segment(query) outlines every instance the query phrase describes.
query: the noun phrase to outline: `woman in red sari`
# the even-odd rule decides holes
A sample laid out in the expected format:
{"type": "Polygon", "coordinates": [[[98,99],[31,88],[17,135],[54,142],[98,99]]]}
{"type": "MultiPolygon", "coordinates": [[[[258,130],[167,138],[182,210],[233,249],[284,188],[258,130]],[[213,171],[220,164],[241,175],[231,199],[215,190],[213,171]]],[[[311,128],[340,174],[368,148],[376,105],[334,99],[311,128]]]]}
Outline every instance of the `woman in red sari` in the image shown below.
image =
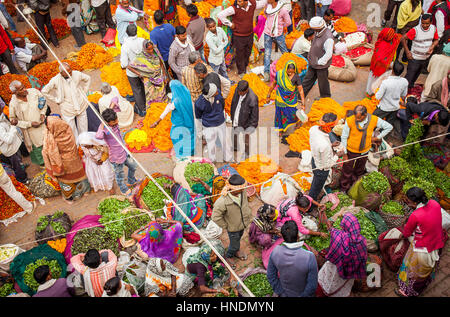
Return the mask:
{"type": "MultiPolygon", "coordinates": [[[[370,69],[366,90],[367,95],[373,95],[375,92],[373,87],[375,82],[384,74],[389,70],[395,56],[397,48],[400,42],[401,36],[400,34],[396,33],[394,29],[390,28],[384,28],[379,34],[377,40],[375,44],[374,52],[371,60],[370,69]]],[[[377,81],[380,83],[382,81],[377,81]]]]}

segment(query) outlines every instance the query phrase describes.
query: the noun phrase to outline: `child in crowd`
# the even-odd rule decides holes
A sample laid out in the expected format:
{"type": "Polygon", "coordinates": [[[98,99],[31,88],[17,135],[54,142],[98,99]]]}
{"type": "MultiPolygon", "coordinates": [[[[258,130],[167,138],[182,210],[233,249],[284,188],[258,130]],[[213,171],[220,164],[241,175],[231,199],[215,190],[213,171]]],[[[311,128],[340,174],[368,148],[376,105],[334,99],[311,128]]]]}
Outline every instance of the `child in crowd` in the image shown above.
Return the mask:
{"type": "Polygon", "coordinates": [[[311,46],[311,43],[314,37],[314,32],[311,28],[307,28],[304,33],[301,37],[296,40],[292,48],[291,53],[304,56],[306,58],[308,58],[308,54],[310,50],[311,46]]]}

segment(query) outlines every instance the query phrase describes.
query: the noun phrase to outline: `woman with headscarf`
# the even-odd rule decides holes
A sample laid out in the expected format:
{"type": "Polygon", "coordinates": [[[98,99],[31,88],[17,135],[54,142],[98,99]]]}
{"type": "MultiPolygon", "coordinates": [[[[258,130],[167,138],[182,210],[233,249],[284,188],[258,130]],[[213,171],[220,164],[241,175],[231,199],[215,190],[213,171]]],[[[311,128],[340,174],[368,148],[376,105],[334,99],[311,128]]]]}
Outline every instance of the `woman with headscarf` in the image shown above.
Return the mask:
{"type": "Polygon", "coordinates": [[[397,48],[400,43],[401,35],[395,32],[395,30],[391,28],[384,28],[379,34],[374,48],[374,52],[371,60],[370,69],[366,90],[367,95],[373,95],[375,92],[373,88],[374,82],[389,70],[395,56],[397,48]]]}
{"type": "Polygon", "coordinates": [[[165,66],[163,59],[156,46],[149,40],[144,40],[142,52],[137,55],[132,63],[129,64],[127,68],[138,76],[148,80],[144,80],[147,108],[154,102],[164,102],[167,100],[166,91],[166,86],[170,79],[165,66]]]}
{"type": "Polygon", "coordinates": [[[361,229],[357,218],[352,213],[345,213],[340,224],[342,230],[332,228],[331,222],[327,222],[327,227],[330,232],[330,244],[326,258],[327,262],[323,265],[318,274],[318,293],[323,293],[323,295],[330,297],[348,297],[354,284],[354,280],[366,278],[367,246],[366,240],[360,233],[361,229]]]}
{"type": "Polygon", "coordinates": [[[270,95],[277,86],[275,104],[276,108],[274,124],[276,129],[280,132],[280,136],[291,126],[298,123],[299,119],[296,114],[297,110],[297,105],[299,104],[301,109],[305,110],[305,98],[302,85],[302,82],[298,74],[297,66],[294,61],[290,60],[286,64],[283,69],[276,73],[276,79],[272,84],[267,96],[267,103],[270,103],[270,95]],[[300,103],[298,99],[299,95],[301,99],[300,103]]]}
{"type": "MultiPolygon", "coordinates": [[[[227,296],[230,294],[227,291],[223,289],[225,282],[229,279],[230,275],[224,264],[220,260],[208,244],[204,243],[197,252],[189,256],[186,261],[186,273],[192,277],[199,288],[202,294],[207,293],[217,293],[221,292],[227,296]]],[[[221,256],[224,256],[225,250],[220,240],[210,240],[214,247],[221,256]]]]}
{"type": "Polygon", "coordinates": [[[181,247],[183,239],[182,235],[183,231],[182,225],[179,221],[171,220],[167,220],[158,218],[154,221],[152,221],[147,225],[135,231],[131,237],[138,242],[138,254],[144,258],[148,257],[151,258],[153,257],[165,259],[171,263],[175,263],[179,256],[181,251],[181,247]],[[166,230],[163,226],[168,227],[166,230]]]}
{"type": "Polygon", "coordinates": [[[134,117],[134,111],[133,106],[131,103],[121,96],[118,90],[115,86],[111,86],[107,83],[103,82],[101,86],[101,90],[102,96],[98,101],[99,109],[99,113],[102,113],[105,109],[111,108],[117,113],[119,128],[125,128],[129,127],[133,123],[134,117]]]}
{"type": "Polygon", "coordinates": [[[257,216],[253,220],[249,228],[249,242],[253,244],[257,244],[265,249],[270,248],[273,243],[280,237],[280,230],[276,228],[276,221],[278,217],[278,211],[273,205],[265,204],[259,208],[257,212],[257,216]]]}
{"type": "Polygon", "coordinates": [[[415,297],[420,295],[434,279],[435,273],[439,263],[439,257],[448,237],[446,232],[442,227],[442,216],[440,204],[434,200],[427,198],[423,189],[414,186],[407,191],[408,205],[418,208],[412,213],[402,231],[404,238],[408,238],[411,242],[398,273],[398,287],[395,291],[398,296],[405,297],[415,297]]]}
{"type": "Polygon", "coordinates": [[[194,155],[195,147],[195,130],[196,132],[194,117],[193,107],[190,92],[179,80],[172,80],[169,85],[171,90],[172,96],[172,101],[168,104],[158,120],[151,125],[150,128],[155,128],[166,115],[171,111],[171,117],[172,127],[170,132],[170,136],[173,144],[173,148],[177,159],[180,159],[184,157],[194,155]]]}
{"type": "Polygon", "coordinates": [[[43,148],[42,153],[44,160],[47,173],[53,178],[57,180],[61,188],[64,200],[70,204],[74,201],[80,198],[91,190],[78,150],[72,130],[68,124],[57,115],[51,115],[45,118],[46,131],[44,135],[43,148]]]}
{"type": "Polygon", "coordinates": [[[96,193],[99,190],[109,190],[110,194],[114,194],[113,186],[114,182],[114,174],[112,166],[109,160],[108,147],[104,140],[95,139],[95,132],[84,132],[79,135],[79,144],[84,154],[85,171],[91,186],[96,193]]]}
{"type": "Polygon", "coordinates": [[[160,258],[149,258],[147,266],[145,282],[145,295],[148,297],[175,297],[176,295],[185,296],[187,295],[194,285],[191,278],[186,274],[180,273],[179,270],[168,261],[160,258]]]}

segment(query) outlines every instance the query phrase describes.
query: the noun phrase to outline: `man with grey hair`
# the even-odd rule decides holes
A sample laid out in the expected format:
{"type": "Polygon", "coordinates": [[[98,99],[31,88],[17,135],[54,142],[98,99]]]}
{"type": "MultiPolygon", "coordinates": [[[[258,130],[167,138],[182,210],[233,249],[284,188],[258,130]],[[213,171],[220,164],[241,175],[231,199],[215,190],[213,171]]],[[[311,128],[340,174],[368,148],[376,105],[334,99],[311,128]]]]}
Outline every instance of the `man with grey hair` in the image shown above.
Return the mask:
{"type": "MultiPolygon", "coordinates": [[[[181,80],[182,84],[186,86],[191,93],[191,98],[194,103],[202,93],[202,89],[203,85],[200,78],[196,74],[194,68],[196,65],[203,62],[201,58],[200,53],[196,51],[189,52],[188,59],[190,65],[186,66],[182,69],[182,76],[181,80]]],[[[208,65],[206,67],[208,73],[213,71],[212,67],[208,65]]]]}
{"type": "Polygon", "coordinates": [[[15,80],[10,83],[10,89],[13,94],[9,106],[9,117],[11,124],[20,128],[22,132],[25,145],[30,154],[31,162],[37,165],[44,166],[44,161],[42,154],[43,141],[45,129],[44,120],[48,107],[45,99],[42,93],[38,90],[34,88],[25,89],[25,86],[19,81],[15,80]]]}
{"type": "Polygon", "coordinates": [[[109,108],[113,109],[117,113],[119,128],[124,128],[129,127],[133,123],[134,117],[133,105],[120,95],[118,90],[115,86],[111,86],[107,83],[103,82],[101,86],[101,91],[103,96],[98,100],[99,108],[100,113],[109,108]]]}
{"type": "Polygon", "coordinates": [[[65,67],[59,67],[60,73],[53,77],[48,84],[43,87],[42,94],[49,100],[59,105],[62,119],[68,123],[72,130],[77,141],[78,135],[88,131],[88,123],[86,110],[88,106],[86,95],[90,85],[91,80],[90,76],[78,71],[72,70],[68,64],[64,62],[61,64],[65,67]]]}

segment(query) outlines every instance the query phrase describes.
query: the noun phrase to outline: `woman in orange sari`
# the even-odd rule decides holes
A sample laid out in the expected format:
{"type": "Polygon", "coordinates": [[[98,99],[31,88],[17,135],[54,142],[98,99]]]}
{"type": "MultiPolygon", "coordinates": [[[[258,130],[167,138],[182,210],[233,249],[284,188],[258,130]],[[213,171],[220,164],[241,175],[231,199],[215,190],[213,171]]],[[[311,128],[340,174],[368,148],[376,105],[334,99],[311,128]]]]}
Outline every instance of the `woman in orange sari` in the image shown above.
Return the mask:
{"type": "Polygon", "coordinates": [[[395,56],[397,48],[400,42],[401,36],[400,34],[396,33],[394,29],[390,28],[384,28],[379,34],[377,40],[375,44],[374,52],[371,60],[370,69],[366,90],[367,95],[372,95],[376,92],[373,89],[373,84],[384,74],[389,70],[395,56]]]}
{"type": "Polygon", "coordinates": [[[73,133],[68,124],[57,115],[49,115],[45,120],[46,130],[44,136],[43,148],[42,152],[47,172],[50,176],[58,181],[65,201],[70,204],[74,201],[78,199],[91,190],[78,150],[73,133]]]}

